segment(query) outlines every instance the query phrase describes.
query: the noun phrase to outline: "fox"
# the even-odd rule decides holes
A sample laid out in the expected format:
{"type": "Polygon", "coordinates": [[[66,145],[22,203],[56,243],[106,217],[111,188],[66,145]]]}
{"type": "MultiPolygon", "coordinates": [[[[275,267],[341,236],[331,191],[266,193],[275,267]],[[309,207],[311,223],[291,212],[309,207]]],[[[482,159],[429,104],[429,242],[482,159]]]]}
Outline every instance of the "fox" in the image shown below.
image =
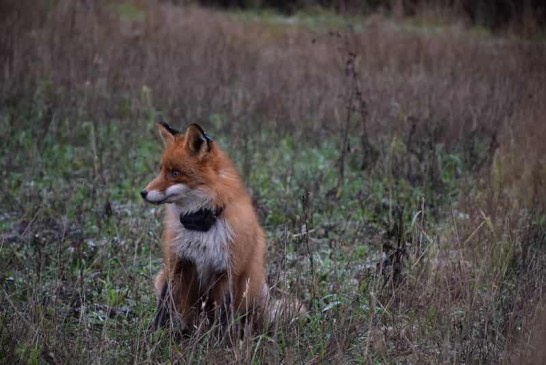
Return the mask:
{"type": "Polygon", "coordinates": [[[225,325],[229,318],[246,318],[252,328],[264,328],[264,324],[273,322],[280,306],[278,302],[271,302],[266,281],[265,254],[266,249],[265,234],[260,224],[251,198],[244,185],[237,168],[220,146],[196,123],[190,124],[183,133],[164,122],[158,122],[157,127],[164,144],[164,149],[160,162],[159,173],[140,193],[145,202],[157,205],[165,205],[162,242],[163,266],[156,276],[154,283],[158,306],[152,327],[156,329],[167,326],[176,317],[184,333],[191,333],[204,317],[225,325]]]}

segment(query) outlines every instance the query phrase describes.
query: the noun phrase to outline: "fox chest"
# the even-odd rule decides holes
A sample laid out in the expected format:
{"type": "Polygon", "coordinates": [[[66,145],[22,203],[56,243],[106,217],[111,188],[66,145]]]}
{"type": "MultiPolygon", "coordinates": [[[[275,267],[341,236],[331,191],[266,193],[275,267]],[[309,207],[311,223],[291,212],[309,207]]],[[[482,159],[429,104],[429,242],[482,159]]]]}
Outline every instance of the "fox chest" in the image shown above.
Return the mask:
{"type": "Polygon", "coordinates": [[[227,272],[230,266],[230,257],[229,244],[232,239],[232,234],[231,229],[227,221],[222,218],[218,219],[208,231],[204,232],[189,230],[183,227],[178,220],[178,215],[168,222],[174,233],[171,244],[171,251],[178,257],[190,261],[195,265],[198,276],[201,281],[205,281],[220,272],[227,272]]]}

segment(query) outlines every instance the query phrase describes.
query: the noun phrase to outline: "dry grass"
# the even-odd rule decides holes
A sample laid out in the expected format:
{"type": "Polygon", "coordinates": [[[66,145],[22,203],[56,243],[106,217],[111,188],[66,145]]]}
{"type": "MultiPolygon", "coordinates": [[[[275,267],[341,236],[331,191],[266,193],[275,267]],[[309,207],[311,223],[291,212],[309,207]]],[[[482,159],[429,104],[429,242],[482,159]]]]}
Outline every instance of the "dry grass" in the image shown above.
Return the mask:
{"type": "Polygon", "coordinates": [[[233,124],[240,120],[260,121],[286,128],[307,127],[318,131],[335,129],[336,111],[342,115],[340,97],[346,89],[346,81],[342,76],[348,50],[356,53],[364,97],[369,103],[372,133],[398,131],[404,128],[405,117],[414,116],[421,125],[440,120],[447,127],[443,140],[454,142],[479,127],[488,130],[496,129],[540,83],[541,65],[545,49],[540,45],[469,34],[456,26],[408,29],[378,17],[355,23],[366,31],[333,33],[319,30],[310,31],[296,21],[292,26],[274,17],[264,24],[201,9],[154,5],[126,7],[63,2],[55,10],[47,12],[34,9],[35,17],[10,13],[4,23],[9,35],[2,40],[9,51],[4,54],[3,95],[15,97],[42,83],[52,84],[46,100],[65,111],[84,111],[91,117],[126,118],[129,113],[153,107],[167,111],[172,118],[207,119],[214,113],[225,114],[233,124]]]}
{"type": "Polygon", "coordinates": [[[136,362],[320,363],[324,362],[489,363],[542,359],[528,356],[544,337],[544,287],[546,276],[546,151],[545,147],[546,49],[544,43],[511,37],[500,37],[454,23],[436,25],[408,20],[397,22],[379,16],[345,19],[333,15],[288,17],[247,13],[229,13],[143,1],[4,2],[0,25],[0,130],[2,178],[0,259],[6,264],[0,271],[0,362],[117,363],[121,359],[136,362]],[[153,122],[161,116],[181,126],[191,121],[202,121],[236,159],[251,190],[269,238],[269,273],[277,293],[291,292],[310,304],[311,318],[305,323],[276,327],[272,333],[247,336],[234,346],[222,346],[206,331],[180,345],[168,332],[151,333],[146,329],[155,309],[151,278],[160,265],[158,212],[142,205],[136,194],[154,171],[161,150],[152,137],[153,122]]]}

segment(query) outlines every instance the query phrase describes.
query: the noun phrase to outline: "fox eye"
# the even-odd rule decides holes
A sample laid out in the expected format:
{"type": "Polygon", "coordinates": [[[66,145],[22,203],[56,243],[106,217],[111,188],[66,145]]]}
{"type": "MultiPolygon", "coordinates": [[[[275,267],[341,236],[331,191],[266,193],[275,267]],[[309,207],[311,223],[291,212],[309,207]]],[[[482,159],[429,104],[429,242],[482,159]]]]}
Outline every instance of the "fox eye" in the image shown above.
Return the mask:
{"type": "Polygon", "coordinates": [[[176,177],[180,176],[180,172],[177,170],[170,170],[170,176],[173,178],[178,178],[176,177]]]}

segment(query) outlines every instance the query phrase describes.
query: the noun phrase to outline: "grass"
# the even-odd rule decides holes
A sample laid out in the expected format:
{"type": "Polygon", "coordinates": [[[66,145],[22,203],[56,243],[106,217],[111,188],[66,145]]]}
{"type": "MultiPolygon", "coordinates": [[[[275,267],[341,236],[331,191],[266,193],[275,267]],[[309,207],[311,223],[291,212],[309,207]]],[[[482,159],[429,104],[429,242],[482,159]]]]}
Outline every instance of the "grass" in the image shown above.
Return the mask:
{"type": "MultiPolygon", "coordinates": [[[[152,133],[133,132],[130,139],[136,143],[132,153],[112,152],[117,162],[110,166],[115,184],[97,188],[94,167],[93,137],[100,138],[109,149],[116,144],[116,132],[104,127],[78,142],[79,147],[68,144],[61,149],[55,139],[46,140],[40,154],[33,145],[28,152],[33,158],[32,171],[46,171],[27,182],[24,175],[9,177],[14,187],[6,198],[21,202],[24,214],[6,211],[5,230],[11,234],[4,243],[1,253],[9,269],[2,273],[7,304],[17,299],[35,306],[33,317],[44,337],[38,336],[38,346],[57,348],[88,348],[74,357],[75,353],[57,354],[62,360],[75,359],[79,362],[106,361],[128,356],[134,348],[141,347],[137,339],[147,335],[147,325],[154,315],[155,299],[151,285],[153,275],[160,266],[158,208],[143,205],[136,193],[140,185],[134,179],[145,181],[153,174],[162,145],[152,133]],[[44,333],[52,329],[69,336],[71,346],[63,346],[44,333]],[[99,358],[94,358],[97,348],[102,352],[99,358]],[[105,198],[111,207],[105,211],[105,198]]],[[[311,197],[313,227],[309,227],[317,280],[312,320],[297,331],[317,334],[308,340],[315,351],[310,356],[327,356],[321,352],[333,324],[329,314],[355,306],[361,321],[369,317],[363,288],[376,282],[354,283],[354,268],[381,249],[382,239],[375,240],[364,233],[374,232],[379,238],[388,224],[388,182],[379,175],[367,181],[362,172],[354,169],[348,171],[346,184],[339,199],[323,199],[336,184],[335,166],[337,147],[326,143],[320,147],[297,147],[290,136],[278,138],[272,131],[256,137],[250,154],[252,158],[248,184],[253,191],[258,191],[257,203],[270,243],[270,260],[278,265],[270,274],[279,277],[274,283],[280,292],[294,290],[309,301],[311,294],[307,278],[298,277],[298,272],[309,272],[307,254],[301,239],[302,210],[298,197],[309,190],[311,197]],[[265,143],[274,137],[278,142],[277,146],[264,150],[265,143]]],[[[399,186],[405,193],[393,204],[414,207],[403,218],[408,222],[425,197],[420,190],[399,186]]],[[[24,362],[45,349],[30,346],[24,341],[13,348],[17,357],[24,362]]],[[[136,354],[134,361],[168,359],[169,352],[160,352],[157,358],[136,354]]],[[[14,324],[23,315],[17,307],[9,311],[14,324]]],[[[26,139],[23,135],[10,149],[22,150],[26,139]]],[[[23,164],[31,157],[20,154],[13,165],[23,164]]],[[[149,121],[141,121],[144,130],[149,121]]],[[[297,358],[306,359],[298,352],[297,358]]]]}
{"type": "Polygon", "coordinates": [[[546,250],[544,136],[544,44],[508,38],[484,39],[470,29],[448,27],[428,32],[414,31],[377,17],[368,19],[371,25],[351,32],[328,19],[321,29],[322,15],[286,29],[271,23],[270,15],[236,15],[195,8],[128,2],[121,5],[98,4],[92,12],[63,1],[23,12],[9,12],[1,26],[13,29],[1,37],[5,68],[0,85],[0,175],[5,187],[0,197],[0,363],[254,363],[460,363],[539,362],[543,353],[530,351],[542,340],[546,250]],[[275,295],[290,293],[309,305],[310,319],[264,333],[255,333],[230,346],[221,346],[206,330],[181,343],[168,331],[149,332],[148,327],[156,311],[152,280],[160,265],[161,208],[145,205],[137,194],[156,172],[162,147],[153,123],[162,116],[181,128],[189,121],[200,121],[236,162],[251,193],[268,238],[268,275],[275,295]]]}

